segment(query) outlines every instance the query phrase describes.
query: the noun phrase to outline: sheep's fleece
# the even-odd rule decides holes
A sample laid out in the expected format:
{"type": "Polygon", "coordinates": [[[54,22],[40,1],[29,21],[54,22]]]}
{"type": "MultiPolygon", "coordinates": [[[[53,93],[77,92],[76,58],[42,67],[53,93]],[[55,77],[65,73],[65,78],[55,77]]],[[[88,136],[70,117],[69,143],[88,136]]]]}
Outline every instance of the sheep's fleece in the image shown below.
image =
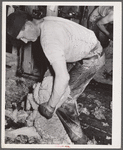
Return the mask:
{"type": "MultiPolygon", "coordinates": [[[[49,77],[45,77],[42,82],[43,83],[37,83],[33,85],[33,89],[34,89],[33,93],[34,99],[37,104],[40,104],[48,101],[51,95],[51,93],[53,89],[53,77],[51,76],[47,76],[49,77]]],[[[68,86],[64,94],[61,98],[59,102],[60,103],[58,103],[56,108],[60,107],[63,102],[67,100],[68,97],[70,97],[70,87],[68,86]]]]}

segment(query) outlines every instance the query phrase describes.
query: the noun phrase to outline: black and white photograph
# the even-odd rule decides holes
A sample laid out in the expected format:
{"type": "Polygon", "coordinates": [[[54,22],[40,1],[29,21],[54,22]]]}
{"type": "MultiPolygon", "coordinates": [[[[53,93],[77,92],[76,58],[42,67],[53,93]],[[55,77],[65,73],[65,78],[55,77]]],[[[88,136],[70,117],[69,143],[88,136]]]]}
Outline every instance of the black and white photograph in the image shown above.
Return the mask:
{"type": "Polygon", "coordinates": [[[2,112],[1,116],[2,120],[1,130],[2,134],[1,142],[2,148],[121,148],[121,60],[122,56],[121,47],[121,8],[121,2],[100,2],[89,2],[85,1],[77,2],[37,2],[33,1],[27,2],[20,2],[2,2],[2,112]]]}

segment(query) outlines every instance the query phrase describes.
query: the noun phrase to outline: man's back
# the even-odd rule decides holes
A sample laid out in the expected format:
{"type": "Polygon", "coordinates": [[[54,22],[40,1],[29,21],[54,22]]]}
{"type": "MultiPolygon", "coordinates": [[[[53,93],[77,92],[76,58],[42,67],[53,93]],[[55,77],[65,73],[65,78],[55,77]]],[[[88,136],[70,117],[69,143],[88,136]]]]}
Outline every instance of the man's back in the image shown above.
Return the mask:
{"type": "Polygon", "coordinates": [[[58,58],[64,57],[64,59],[68,62],[74,62],[80,60],[88,55],[88,54],[95,46],[97,42],[97,39],[93,31],[89,30],[86,28],[78,24],[63,18],[57,17],[45,17],[41,27],[42,31],[41,32],[41,42],[44,52],[49,59],[51,61],[58,58]]]}

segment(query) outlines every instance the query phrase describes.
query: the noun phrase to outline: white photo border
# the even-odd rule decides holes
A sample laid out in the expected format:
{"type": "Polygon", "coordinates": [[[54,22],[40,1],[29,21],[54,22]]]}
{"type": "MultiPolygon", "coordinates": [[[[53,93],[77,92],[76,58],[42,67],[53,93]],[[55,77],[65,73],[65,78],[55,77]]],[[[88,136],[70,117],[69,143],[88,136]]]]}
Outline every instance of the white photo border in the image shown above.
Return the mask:
{"type": "Polygon", "coordinates": [[[115,1],[109,2],[99,2],[101,1],[89,2],[86,1],[80,2],[32,2],[33,1],[25,2],[3,1],[2,4],[2,104],[1,106],[2,110],[1,119],[2,117],[1,124],[2,122],[1,129],[1,147],[4,148],[58,148],[67,148],[67,146],[70,148],[76,148],[87,149],[92,148],[90,149],[97,148],[109,148],[107,149],[116,148],[121,148],[121,105],[121,82],[122,84],[121,78],[122,68],[121,70],[122,64],[122,44],[121,46],[122,38],[122,11],[122,3],[120,2],[113,2],[115,1]],[[113,99],[112,118],[112,145],[56,145],[28,144],[5,144],[4,138],[5,136],[5,88],[5,75],[6,49],[6,5],[56,5],[61,6],[59,5],[64,5],[90,6],[96,6],[103,5],[107,6],[109,5],[114,6],[114,29],[113,48],[113,86],[112,95],[113,99]]]}

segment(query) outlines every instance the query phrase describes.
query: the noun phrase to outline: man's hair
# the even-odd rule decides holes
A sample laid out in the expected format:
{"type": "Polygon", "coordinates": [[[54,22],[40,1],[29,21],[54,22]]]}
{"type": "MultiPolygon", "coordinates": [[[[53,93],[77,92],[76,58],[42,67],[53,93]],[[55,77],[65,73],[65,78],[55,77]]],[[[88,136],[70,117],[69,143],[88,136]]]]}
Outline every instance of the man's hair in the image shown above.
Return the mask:
{"type": "Polygon", "coordinates": [[[17,11],[11,14],[7,17],[7,21],[6,28],[8,34],[14,38],[16,38],[19,33],[27,21],[30,21],[28,20],[32,21],[33,19],[29,14],[23,11],[19,11],[21,10],[17,11]]]}

